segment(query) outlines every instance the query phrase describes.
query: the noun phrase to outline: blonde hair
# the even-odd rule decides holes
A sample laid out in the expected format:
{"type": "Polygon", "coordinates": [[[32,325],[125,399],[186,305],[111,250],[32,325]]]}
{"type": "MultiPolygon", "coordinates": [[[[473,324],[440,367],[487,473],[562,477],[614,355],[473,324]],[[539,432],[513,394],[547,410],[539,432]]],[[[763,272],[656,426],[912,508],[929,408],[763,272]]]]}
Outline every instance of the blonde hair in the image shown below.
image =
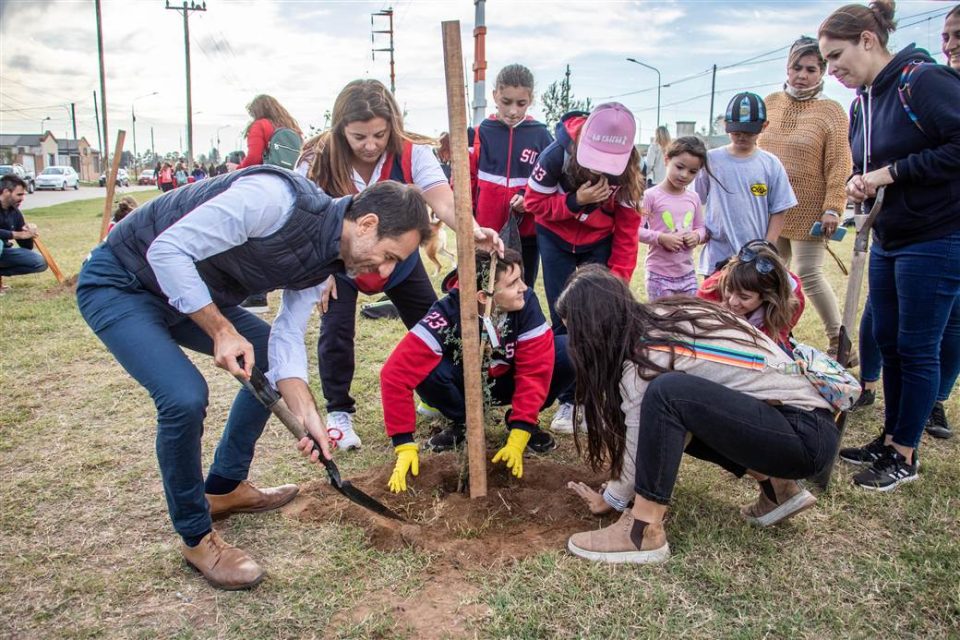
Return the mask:
{"type": "Polygon", "coordinates": [[[303,133],[297,122],[289,113],[274,97],[265,94],[261,94],[256,96],[246,107],[249,114],[253,120],[248,125],[244,131],[245,137],[248,133],[250,128],[255,121],[261,119],[265,119],[269,121],[277,128],[290,128],[302,137],[303,133]]]}
{"type": "Polygon", "coordinates": [[[671,142],[671,137],[666,126],[661,125],[656,128],[655,138],[656,142],[664,153],[666,151],[671,142]]]}
{"type": "Polygon", "coordinates": [[[389,134],[385,152],[396,156],[402,153],[404,141],[419,144],[435,145],[436,141],[428,137],[404,131],[402,113],[395,99],[388,89],[380,81],[358,79],[347,84],[337,97],[331,115],[332,127],[305,142],[298,164],[305,161],[310,163],[308,178],[330,195],[336,197],[347,195],[355,192],[352,176],[353,153],[344,131],[346,126],[355,122],[366,122],[376,118],[382,118],[387,122],[389,134]]]}

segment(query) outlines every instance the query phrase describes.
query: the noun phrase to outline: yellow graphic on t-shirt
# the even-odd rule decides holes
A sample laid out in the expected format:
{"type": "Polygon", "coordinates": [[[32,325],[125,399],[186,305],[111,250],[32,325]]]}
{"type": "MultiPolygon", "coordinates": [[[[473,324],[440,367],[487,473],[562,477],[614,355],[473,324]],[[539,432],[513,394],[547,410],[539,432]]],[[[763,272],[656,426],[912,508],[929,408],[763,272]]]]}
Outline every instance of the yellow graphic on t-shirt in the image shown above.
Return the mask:
{"type": "Polygon", "coordinates": [[[750,186],[751,193],[755,196],[760,197],[766,196],[768,192],[767,184],[762,183],[756,183],[750,186]]]}
{"type": "MultiPolygon", "coordinates": [[[[661,214],[661,218],[665,226],[672,232],[678,231],[676,225],[672,212],[668,210],[664,210],[661,214]]],[[[680,230],[691,230],[694,212],[688,209],[683,216],[683,226],[680,230]]]]}

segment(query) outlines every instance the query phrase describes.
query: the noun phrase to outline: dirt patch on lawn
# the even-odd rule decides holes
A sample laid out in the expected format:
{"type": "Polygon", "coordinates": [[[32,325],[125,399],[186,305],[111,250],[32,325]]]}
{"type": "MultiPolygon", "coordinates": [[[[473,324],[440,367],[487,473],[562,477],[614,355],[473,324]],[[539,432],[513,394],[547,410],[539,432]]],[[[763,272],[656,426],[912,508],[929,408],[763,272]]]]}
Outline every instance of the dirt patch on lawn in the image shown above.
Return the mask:
{"type": "Polygon", "coordinates": [[[560,464],[542,459],[525,458],[523,479],[514,478],[503,465],[488,466],[488,495],[474,500],[457,490],[461,476],[461,458],[454,453],[427,457],[421,461],[420,476],[408,479],[408,492],[394,495],[386,488],[393,467],[374,468],[349,479],[353,484],[391,508],[407,520],[406,524],[379,516],[347,500],[324,480],[303,485],[299,498],[285,509],[286,515],[300,519],[329,522],[345,521],[360,527],[367,532],[371,547],[386,551],[406,546],[437,552],[464,563],[489,565],[492,561],[517,559],[548,549],[562,549],[570,534],[596,525],[597,519],[589,514],[581,500],[566,488],[567,481],[576,479],[598,487],[604,474],[594,474],[584,467],[560,464]]]}
{"type": "MultiPolygon", "coordinates": [[[[605,474],[592,473],[587,467],[561,464],[538,458],[525,458],[523,479],[514,478],[503,465],[488,466],[488,496],[475,499],[457,490],[461,483],[461,458],[453,453],[422,458],[419,477],[408,479],[408,492],[395,496],[386,487],[393,467],[374,468],[350,478],[352,483],[406,518],[405,524],[374,514],[342,497],[325,480],[302,485],[300,496],[283,510],[286,515],[305,521],[348,522],[364,529],[372,546],[385,552],[407,546],[437,554],[437,560],[431,563],[425,588],[408,599],[386,591],[371,600],[390,610],[393,615],[421,637],[435,637],[440,629],[454,638],[469,633],[467,629],[450,624],[450,620],[462,620],[468,610],[474,619],[483,616],[484,607],[475,603],[478,587],[467,578],[469,570],[491,569],[543,551],[563,549],[570,534],[599,526],[597,517],[591,516],[582,501],[565,487],[570,480],[582,481],[596,487],[604,480],[605,474]]],[[[369,612],[355,611],[349,617],[362,616],[369,612]]]]}

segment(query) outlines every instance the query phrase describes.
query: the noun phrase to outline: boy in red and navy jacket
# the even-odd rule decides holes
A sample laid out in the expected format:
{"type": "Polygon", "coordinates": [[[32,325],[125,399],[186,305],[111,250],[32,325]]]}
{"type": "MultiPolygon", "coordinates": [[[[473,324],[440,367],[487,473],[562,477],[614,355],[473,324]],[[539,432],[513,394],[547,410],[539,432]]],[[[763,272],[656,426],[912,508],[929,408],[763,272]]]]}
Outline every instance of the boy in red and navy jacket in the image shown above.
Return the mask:
{"type": "Polygon", "coordinates": [[[499,230],[505,239],[510,235],[502,231],[512,215],[516,216],[520,245],[510,247],[522,251],[524,282],[530,287],[534,286],[539,270],[539,257],[534,219],[523,206],[527,182],[539,154],[553,141],[545,125],[528,116],[512,127],[495,114],[486,119],[475,129],[469,131],[472,146],[470,158],[471,180],[474,196],[475,216],[479,225],[499,230]]]}
{"type": "MultiPolygon", "coordinates": [[[[525,448],[544,453],[556,447],[553,437],[538,427],[538,413],[561,396],[561,401],[572,402],[574,375],[566,350],[566,336],[555,336],[543,315],[535,293],[522,280],[521,255],[512,249],[506,249],[496,268],[493,321],[501,345],[489,352],[484,380],[494,404],[511,406],[505,417],[509,432],[507,443],[494,458],[494,462],[504,461],[517,477],[522,477],[522,457],[525,448]]],[[[431,307],[430,311],[395,348],[381,371],[381,392],[386,432],[391,437],[398,459],[389,487],[396,492],[406,490],[406,472],[417,475],[419,463],[414,435],[416,422],[413,391],[452,422],[452,426],[428,439],[425,447],[438,451],[453,449],[464,441],[466,417],[460,323],[460,291],[454,288],[431,307]]],[[[484,291],[489,270],[489,254],[477,252],[478,314],[490,294],[484,291]]]]}

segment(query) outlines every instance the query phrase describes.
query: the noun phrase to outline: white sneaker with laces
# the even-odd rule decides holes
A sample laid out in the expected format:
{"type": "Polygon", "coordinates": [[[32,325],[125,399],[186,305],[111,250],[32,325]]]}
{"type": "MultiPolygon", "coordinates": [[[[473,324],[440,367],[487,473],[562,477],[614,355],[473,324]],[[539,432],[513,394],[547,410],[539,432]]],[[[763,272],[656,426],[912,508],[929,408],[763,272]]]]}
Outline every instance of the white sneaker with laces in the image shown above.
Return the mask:
{"type": "Polygon", "coordinates": [[[345,450],[360,449],[362,443],[359,437],[353,429],[352,420],[352,416],[349,412],[330,412],[327,416],[327,428],[330,439],[336,443],[337,448],[345,450]]]}
{"type": "Polygon", "coordinates": [[[562,434],[572,434],[574,431],[573,417],[574,413],[574,405],[570,403],[561,403],[558,408],[551,423],[550,429],[555,433],[562,434]]]}

